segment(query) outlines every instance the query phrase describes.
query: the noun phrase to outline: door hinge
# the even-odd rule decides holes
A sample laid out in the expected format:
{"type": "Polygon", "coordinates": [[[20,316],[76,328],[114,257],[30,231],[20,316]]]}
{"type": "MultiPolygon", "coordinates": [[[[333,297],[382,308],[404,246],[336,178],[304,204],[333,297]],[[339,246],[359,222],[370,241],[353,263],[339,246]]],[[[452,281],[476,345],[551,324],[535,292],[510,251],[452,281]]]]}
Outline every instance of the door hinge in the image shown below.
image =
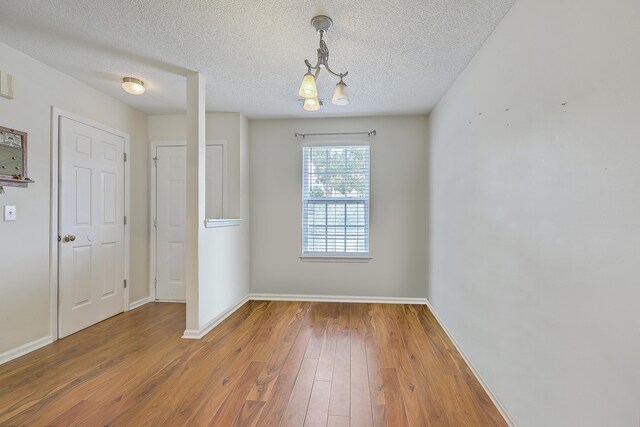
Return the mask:
{"type": "Polygon", "coordinates": [[[127,160],[127,153],[124,153],[124,162],[128,161],[127,160]]]}
{"type": "Polygon", "coordinates": [[[157,290],[157,278],[154,278],[154,286],[157,290]]]}
{"type": "Polygon", "coordinates": [[[157,228],[157,219],[158,218],[154,219],[154,224],[153,222],[154,228],[157,228]]]}
{"type": "Polygon", "coordinates": [[[158,159],[158,157],[154,157],[152,160],[154,161],[154,167],[157,167],[158,159]]]}
{"type": "Polygon", "coordinates": [[[124,283],[124,288],[127,288],[127,281],[125,278],[124,283]]]}
{"type": "Polygon", "coordinates": [[[127,225],[127,216],[124,216],[124,225],[127,225]]]}

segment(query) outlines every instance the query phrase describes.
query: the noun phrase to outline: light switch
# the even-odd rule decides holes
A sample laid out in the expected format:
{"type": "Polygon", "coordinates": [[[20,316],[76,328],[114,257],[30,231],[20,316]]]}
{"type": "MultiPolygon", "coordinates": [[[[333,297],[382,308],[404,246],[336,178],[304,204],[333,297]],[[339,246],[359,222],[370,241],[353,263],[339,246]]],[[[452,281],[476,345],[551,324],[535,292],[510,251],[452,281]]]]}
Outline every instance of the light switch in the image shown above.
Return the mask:
{"type": "Polygon", "coordinates": [[[4,220],[5,222],[12,221],[16,221],[17,216],[16,211],[16,206],[11,206],[5,205],[4,208],[4,220]]]}

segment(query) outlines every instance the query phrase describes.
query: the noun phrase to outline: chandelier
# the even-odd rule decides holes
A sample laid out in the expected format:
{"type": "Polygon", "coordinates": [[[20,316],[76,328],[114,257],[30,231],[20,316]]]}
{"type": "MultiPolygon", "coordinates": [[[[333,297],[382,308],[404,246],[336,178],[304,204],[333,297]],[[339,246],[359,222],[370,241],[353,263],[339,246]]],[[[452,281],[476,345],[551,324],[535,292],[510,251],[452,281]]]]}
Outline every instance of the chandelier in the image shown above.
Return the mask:
{"type": "Polygon", "coordinates": [[[346,89],[347,87],[343,79],[349,72],[337,73],[331,70],[328,63],[329,57],[329,50],[323,38],[325,33],[330,29],[333,23],[330,17],[324,15],[320,15],[314,17],[310,22],[320,35],[320,46],[317,50],[317,63],[313,67],[308,60],[304,60],[308,70],[304,76],[299,91],[299,95],[304,98],[303,108],[308,111],[316,111],[320,109],[322,101],[318,99],[318,93],[316,83],[321,67],[341,80],[336,85],[332,100],[333,105],[347,105],[349,102],[346,89]]]}

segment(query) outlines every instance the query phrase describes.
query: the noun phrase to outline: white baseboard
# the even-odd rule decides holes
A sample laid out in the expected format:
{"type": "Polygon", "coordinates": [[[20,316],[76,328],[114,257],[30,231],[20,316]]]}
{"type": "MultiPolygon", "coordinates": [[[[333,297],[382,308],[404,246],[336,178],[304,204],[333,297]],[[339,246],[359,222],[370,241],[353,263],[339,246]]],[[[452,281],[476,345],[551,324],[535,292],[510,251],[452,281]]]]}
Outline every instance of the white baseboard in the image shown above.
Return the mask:
{"type": "Polygon", "coordinates": [[[30,342],[0,354],[0,364],[5,363],[50,344],[53,342],[51,336],[46,336],[39,339],[30,342]]]}
{"type": "Polygon", "coordinates": [[[183,334],[182,338],[187,339],[200,339],[203,337],[219,324],[241,307],[243,305],[250,300],[248,295],[245,297],[235,305],[219,315],[215,317],[199,329],[198,330],[192,329],[186,329],[183,334]]]}
{"type": "Polygon", "coordinates": [[[414,304],[423,305],[427,303],[426,298],[409,298],[387,297],[340,296],[336,295],[314,295],[292,294],[270,294],[252,293],[248,295],[250,300],[265,301],[296,301],[319,302],[363,303],[401,304],[414,304]]]}
{"type": "Polygon", "coordinates": [[[442,328],[474,375],[492,401],[505,420],[511,427],[515,427],[516,425],[511,417],[490,389],[487,384],[473,365],[463,350],[445,326],[430,303],[426,299],[426,305],[434,316],[436,320],[442,328]]]}
{"type": "Polygon", "coordinates": [[[132,310],[150,302],[150,298],[149,297],[145,297],[129,304],[129,310],[132,310]]]}

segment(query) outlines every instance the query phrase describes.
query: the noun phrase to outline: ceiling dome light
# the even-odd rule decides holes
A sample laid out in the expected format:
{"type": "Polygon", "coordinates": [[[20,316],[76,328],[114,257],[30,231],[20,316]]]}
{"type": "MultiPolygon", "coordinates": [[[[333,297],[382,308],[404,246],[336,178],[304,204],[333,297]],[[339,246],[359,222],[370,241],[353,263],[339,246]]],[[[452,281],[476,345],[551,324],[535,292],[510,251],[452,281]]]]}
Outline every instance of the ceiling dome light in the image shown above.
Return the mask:
{"type": "Polygon", "coordinates": [[[144,82],[138,79],[131,77],[124,77],[123,79],[122,88],[128,93],[134,95],[142,95],[145,91],[144,82]]]}
{"type": "Polygon", "coordinates": [[[299,95],[306,99],[311,98],[317,98],[318,94],[315,78],[309,70],[304,76],[301,86],[300,85],[299,95]]]}
{"type": "Polygon", "coordinates": [[[336,85],[335,91],[331,102],[335,105],[346,105],[350,102],[347,95],[347,85],[341,80],[336,85]]]}
{"type": "Polygon", "coordinates": [[[317,97],[315,98],[309,98],[305,99],[303,107],[305,111],[316,111],[320,109],[320,102],[317,97]]]}

